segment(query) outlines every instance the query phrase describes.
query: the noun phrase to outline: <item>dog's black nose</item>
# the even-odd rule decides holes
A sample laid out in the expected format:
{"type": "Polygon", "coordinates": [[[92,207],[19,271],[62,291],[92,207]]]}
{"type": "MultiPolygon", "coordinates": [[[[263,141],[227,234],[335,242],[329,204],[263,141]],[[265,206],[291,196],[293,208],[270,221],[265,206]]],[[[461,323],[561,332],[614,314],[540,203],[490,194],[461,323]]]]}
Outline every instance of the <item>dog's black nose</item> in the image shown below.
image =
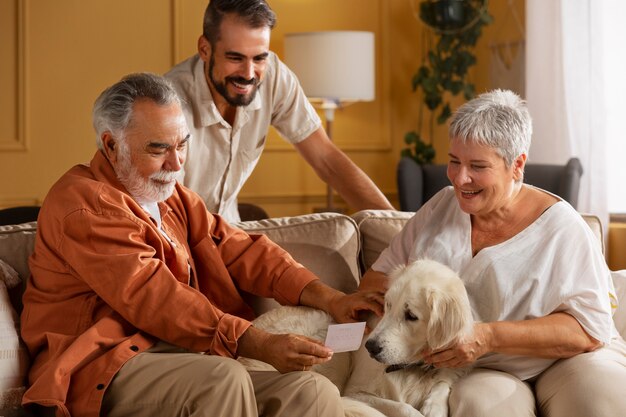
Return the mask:
{"type": "Polygon", "coordinates": [[[376,357],[377,356],[381,353],[382,349],[382,348],[379,344],[375,339],[370,339],[366,341],[365,346],[368,351],[372,357],[376,357]]]}

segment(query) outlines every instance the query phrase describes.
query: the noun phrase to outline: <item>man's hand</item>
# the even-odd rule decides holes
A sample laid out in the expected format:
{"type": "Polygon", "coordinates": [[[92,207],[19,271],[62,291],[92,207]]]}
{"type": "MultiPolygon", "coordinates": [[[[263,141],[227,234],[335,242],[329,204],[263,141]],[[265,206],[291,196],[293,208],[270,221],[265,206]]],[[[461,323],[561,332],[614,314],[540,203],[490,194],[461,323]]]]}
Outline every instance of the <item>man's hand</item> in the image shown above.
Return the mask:
{"type": "Polygon", "coordinates": [[[239,340],[238,354],[244,356],[269,363],[281,373],[310,370],[313,365],[324,363],[331,359],[333,352],[320,341],[300,335],[288,334],[271,334],[251,326],[239,340]]]}
{"type": "Polygon", "coordinates": [[[383,273],[370,269],[362,276],[358,290],[359,292],[370,293],[376,294],[375,300],[382,306],[384,306],[384,296],[389,287],[389,280],[388,276],[383,273]]]}
{"type": "Polygon", "coordinates": [[[369,292],[360,291],[348,295],[329,286],[318,280],[309,283],[304,289],[300,297],[300,304],[320,309],[325,311],[331,315],[336,322],[343,323],[362,321],[367,312],[372,312],[380,316],[383,312],[380,294],[369,292]]]}
{"type": "Polygon", "coordinates": [[[384,296],[376,292],[372,292],[358,291],[358,292],[346,295],[341,293],[335,299],[335,301],[330,303],[328,312],[334,319],[337,323],[344,323],[364,321],[367,312],[372,312],[381,317],[383,313],[384,296]]]}

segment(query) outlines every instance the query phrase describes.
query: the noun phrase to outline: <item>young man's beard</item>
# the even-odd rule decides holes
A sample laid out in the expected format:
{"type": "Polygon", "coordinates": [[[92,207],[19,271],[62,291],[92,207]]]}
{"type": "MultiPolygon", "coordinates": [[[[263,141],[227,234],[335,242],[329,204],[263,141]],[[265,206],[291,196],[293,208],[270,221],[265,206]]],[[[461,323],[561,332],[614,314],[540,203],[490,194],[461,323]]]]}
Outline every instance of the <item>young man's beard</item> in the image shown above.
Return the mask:
{"type": "Polygon", "coordinates": [[[182,170],[178,171],[160,171],[152,175],[148,179],[144,179],[139,173],[136,167],[132,165],[129,148],[124,141],[118,141],[118,163],[115,169],[116,176],[135,200],[141,204],[145,204],[165,201],[173,194],[175,187],[173,180],[180,181],[182,178],[182,170]],[[153,181],[155,179],[168,182],[167,184],[160,184],[153,181]]]}
{"type": "Polygon", "coordinates": [[[251,79],[247,80],[242,77],[225,77],[224,82],[219,82],[214,78],[213,73],[215,62],[213,51],[211,53],[208,71],[208,78],[216,90],[227,102],[230,106],[248,106],[254,99],[258,90],[259,81],[256,77],[251,79]],[[225,84],[232,81],[238,84],[245,85],[253,84],[251,92],[245,95],[243,94],[230,95],[225,84]]]}

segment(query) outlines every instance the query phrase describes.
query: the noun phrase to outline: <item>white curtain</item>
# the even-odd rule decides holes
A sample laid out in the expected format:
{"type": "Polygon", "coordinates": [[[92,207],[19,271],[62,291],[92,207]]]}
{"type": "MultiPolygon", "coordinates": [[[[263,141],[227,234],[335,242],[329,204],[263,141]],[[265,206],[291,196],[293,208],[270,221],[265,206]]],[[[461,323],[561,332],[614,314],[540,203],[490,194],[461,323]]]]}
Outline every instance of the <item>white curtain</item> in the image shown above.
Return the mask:
{"type": "Polygon", "coordinates": [[[603,10],[604,31],[605,35],[603,65],[606,80],[605,84],[606,114],[606,123],[605,130],[608,139],[606,149],[608,176],[607,182],[609,209],[610,213],[626,213],[626,160],[626,131],[624,124],[626,117],[625,107],[626,99],[626,0],[612,0],[603,10]]]}
{"type": "MultiPolygon", "coordinates": [[[[607,89],[615,88],[607,79],[607,66],[613,65],[611,59],[616,51],[607,47],[607,40],[615,36],[621,37],[619,50],[625,49],[626,36],[614,32],[626,27],[626,15],[619,16],[624,10],[624,0],[527,0],[526,30],[527,36],[527,100],[534,124],[533,142],[528,161],[546,163],[564,163],[573,155],[580,159],[584,169],[579,197],[578,211],[598,215],[606,228],[608,224],[608,194],[607,189],[609,145],[607,111],[609,107],[607,89]],[[615,27],[611,20],[619,21],[621,28],[615,27]]],[[[626,70],[622,67],[621,77],[626,77],[626,70]]],[[[622,96],[620,100],[625,101],[626,96],[622,96]]]]}

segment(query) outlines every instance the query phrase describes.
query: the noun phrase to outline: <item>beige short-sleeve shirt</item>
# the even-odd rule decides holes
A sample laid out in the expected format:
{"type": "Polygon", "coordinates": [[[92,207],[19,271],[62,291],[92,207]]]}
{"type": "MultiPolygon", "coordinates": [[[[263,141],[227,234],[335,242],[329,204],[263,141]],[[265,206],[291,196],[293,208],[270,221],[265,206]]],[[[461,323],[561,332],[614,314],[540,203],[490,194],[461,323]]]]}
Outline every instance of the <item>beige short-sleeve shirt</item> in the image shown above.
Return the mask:
{"type": "Polygon", "coordinates": [[[204,200],[210,212],[220,213],[228,222],[235,222],[240,220],[237,208],[237,195],[255,167],[262,153],[270,125],[274,126],[281,136],[290,143],[295,144],[305,139],[321,126],[321,121],[317,113],[306,97],[296,77],[278,58],[274,53],[270,53],[264,78],[253,101],[248,106],[238,107],[234,125],[227,123],[218,112],[205,79],[202,60],[196,55],[182,62],[164,75],[173,82],[183,102],[183,111],[190,129],[191,138],[185,167],[184,184],[199,194],[204,200]]]}

